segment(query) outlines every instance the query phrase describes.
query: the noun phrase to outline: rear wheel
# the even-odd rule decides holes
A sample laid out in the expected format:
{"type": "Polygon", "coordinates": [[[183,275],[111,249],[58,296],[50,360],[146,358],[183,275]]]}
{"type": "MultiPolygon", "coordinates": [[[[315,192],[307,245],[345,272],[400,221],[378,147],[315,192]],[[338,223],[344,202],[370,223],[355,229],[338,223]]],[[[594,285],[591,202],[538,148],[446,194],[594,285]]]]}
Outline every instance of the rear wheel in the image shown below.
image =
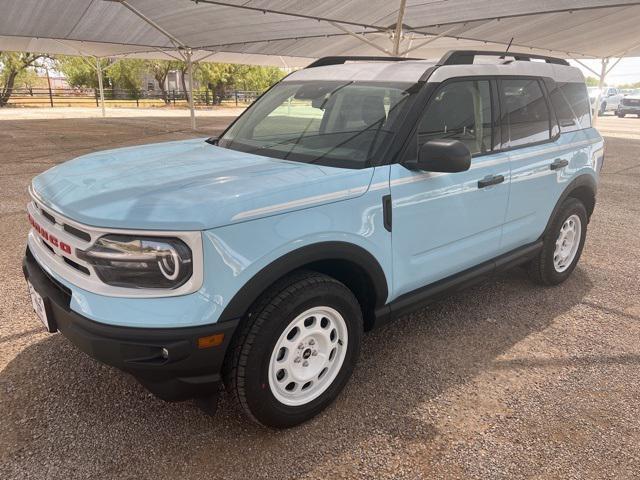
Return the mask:
{"type": "Polygon", "coordinates": [[[529,274],[534,282],[544,285],[555,285],[563,282],[570,276],[580,257],[586,236],[588,219],[585,207],[579,200],[569,197],[562,205],[554,218],[550,227],[543,239],[543,247],[540,253],[529,265],[529,274]]]}
{"type": "Polygon", "coordinates": [[[599,117],[600,116],[603,116],[605,114],[606,110],[606,103],[602,103],[598,112],[599,117]]]}
{"type": "Polygon", "coordinates": [[[621,112],[617,112],[617,116],[620,118],[624,118],[625,116],[625,114],[621,112]]]}
{"type": "Polygon", "coordinates": [[[278,428],[292,427],[310,419],[319,413],[334,400],[348,381],[358,357],[363,327],[362,314],[357,300],[348,288],[333,278],[313,272],[299,272],[278,282],[262,297],[247,320],[236,342],[225,379],[228,389],[234,393],[241,407],[250,418],[266,426],[278,428]]]}

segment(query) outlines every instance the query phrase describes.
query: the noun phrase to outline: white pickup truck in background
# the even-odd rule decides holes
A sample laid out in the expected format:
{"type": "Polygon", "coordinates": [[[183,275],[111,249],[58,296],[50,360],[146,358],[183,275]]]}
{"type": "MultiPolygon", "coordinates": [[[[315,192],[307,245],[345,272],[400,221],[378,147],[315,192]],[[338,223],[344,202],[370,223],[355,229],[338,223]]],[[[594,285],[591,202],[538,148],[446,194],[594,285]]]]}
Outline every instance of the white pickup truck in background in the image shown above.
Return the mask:
{"type": "MultiPolygon", "coordinates": [[[[623,95],[618,88],[612,87],[604,87],[600,96],[600,104],[597,110],[598,115],[602,115],[608,111],[614,112],[617,110],[623,95]]],[[[588,91],[590,102],[592,107],[592,111],[595,115],[596,110],[595,103],[597,100],[600,89],[597,87],[588,87],[588,91]]]]}

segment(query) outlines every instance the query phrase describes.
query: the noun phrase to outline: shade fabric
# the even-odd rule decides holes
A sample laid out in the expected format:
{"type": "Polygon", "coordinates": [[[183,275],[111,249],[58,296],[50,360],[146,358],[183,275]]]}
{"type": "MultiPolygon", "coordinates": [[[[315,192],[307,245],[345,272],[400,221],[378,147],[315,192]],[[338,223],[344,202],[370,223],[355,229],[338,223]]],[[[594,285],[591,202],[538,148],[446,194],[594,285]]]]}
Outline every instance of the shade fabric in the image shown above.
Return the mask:
{"type": "Polygon", "coordinates": [[[548,0],[390,0],[230,0],[219,2],[183,0],[129,0],[125,2],[106,0],[0,0],[0,50],[29,51],[61,54],[174,59],[178,46],[186,46],[193,50],[193,60],[285,66],[303,66],[316,58],[333,55],[383,55],[392,52],[393,38],[400,11],[404,10],[399,53],[410,57],[436,58],[453,49],[503,50],[513,38],[511,50],[572,58],[597,58],[613,56],[640,56],[640,38],[637,33],[640,17],[640,1],[548,0]]]}

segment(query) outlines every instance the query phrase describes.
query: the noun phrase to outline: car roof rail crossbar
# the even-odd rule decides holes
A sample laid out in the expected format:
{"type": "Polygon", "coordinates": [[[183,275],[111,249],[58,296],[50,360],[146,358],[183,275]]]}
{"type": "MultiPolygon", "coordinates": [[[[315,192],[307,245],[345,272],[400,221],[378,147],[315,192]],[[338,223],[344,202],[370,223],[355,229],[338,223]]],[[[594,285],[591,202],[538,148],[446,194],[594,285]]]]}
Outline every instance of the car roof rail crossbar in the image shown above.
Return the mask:
{"type": "Polygon", "coordinates": [[[331,56],[327,57],[323,57],[316,60],[304,68],[313,68],[323,66],[342,64],[352,61],[361,61],[365,62],[376,61],[380,61],[395,62],[411,60],[420,60],[415,58],[388,56],[331,56]]]}
{"type": "Polygon", "coordinates": [[[514,52],[496,51],[466,50],[452,50],[443,55],[438,63],[439,66],[448,65],[464,65],[473,64],[476,56],[512,57],[517,61],[543,60],[547,63],[567,66],[571,65],[565,59],[535,54],[514,52]]]}

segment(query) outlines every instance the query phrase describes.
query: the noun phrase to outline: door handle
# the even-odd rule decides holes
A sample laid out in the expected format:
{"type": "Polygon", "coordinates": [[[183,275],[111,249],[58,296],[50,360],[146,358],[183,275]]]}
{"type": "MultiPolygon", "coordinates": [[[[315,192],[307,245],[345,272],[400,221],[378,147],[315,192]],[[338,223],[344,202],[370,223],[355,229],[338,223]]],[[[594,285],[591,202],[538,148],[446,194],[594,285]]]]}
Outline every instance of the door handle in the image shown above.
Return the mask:
{"type": "Polygon", "coordinates": [[[504,182],[505,179],[503,175],[495,175],[491,176],[488,176],[483,179],[478,181],[478,188],[483,188],[494,185],[504,182]]]}
{"type": "Polygon", "coordinates": [[[559,159],[555,159],[553,163],[550,164],[550,169],[553,170],[557,170],[566,166],[569,164],[569,160],[559,159]]]}

